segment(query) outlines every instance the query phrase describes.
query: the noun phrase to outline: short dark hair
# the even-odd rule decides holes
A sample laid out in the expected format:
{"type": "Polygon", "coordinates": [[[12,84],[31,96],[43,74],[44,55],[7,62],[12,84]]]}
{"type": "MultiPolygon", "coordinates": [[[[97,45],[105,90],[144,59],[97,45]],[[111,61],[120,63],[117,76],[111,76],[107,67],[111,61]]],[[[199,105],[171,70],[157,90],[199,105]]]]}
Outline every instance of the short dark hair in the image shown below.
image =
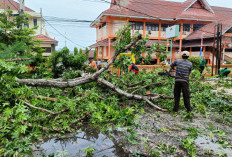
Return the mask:
{"type": "Polygon", "coordinates": [[[182,59],[188,59],[190,57],[188,56],[184,56],[183,54],[182,59]]]}

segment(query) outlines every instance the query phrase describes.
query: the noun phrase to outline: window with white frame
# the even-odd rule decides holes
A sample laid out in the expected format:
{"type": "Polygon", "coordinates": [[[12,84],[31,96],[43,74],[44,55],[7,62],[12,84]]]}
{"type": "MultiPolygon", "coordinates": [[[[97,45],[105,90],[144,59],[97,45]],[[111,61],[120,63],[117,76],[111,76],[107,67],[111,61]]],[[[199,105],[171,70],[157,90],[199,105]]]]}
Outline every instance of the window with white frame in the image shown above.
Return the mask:
{"type": "Polygon", "coordinates": [[[161,30],[162,32],[166,32],[167,27],[168,29],[168,24],[161,24],[161,30]]]}
{"type": "Polygon", "coordinates": [[[159,24],[157,23],[146,23],[146,30],[149,31],[159,31],[159,24]]]}
{"type": "Polygon", "coordinates": [[[132,21],[129,23],[132,23],[132,30],[143,30],[143,22],[136,22],[132,21]]]}
{"type": "Polygon", "coordinates": [[[184,35],[189,33],[191,30],[191,24],[183,24],[183,33],[184,35]]]}

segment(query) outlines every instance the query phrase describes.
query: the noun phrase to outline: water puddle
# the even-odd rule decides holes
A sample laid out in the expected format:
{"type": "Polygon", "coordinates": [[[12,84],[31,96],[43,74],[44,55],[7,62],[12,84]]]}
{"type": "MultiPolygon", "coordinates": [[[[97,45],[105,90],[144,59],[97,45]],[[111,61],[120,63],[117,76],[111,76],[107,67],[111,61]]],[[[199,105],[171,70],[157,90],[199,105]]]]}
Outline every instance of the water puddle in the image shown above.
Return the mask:
{"type": "Polygon", "coordinates": [[[85,151],[87,147],[88,149],[89,150],[94,149],[93,153],[93,157],[107,157],[105,156],[112,157],[121,157],[128,156],[123,150],[121,146],[113,140],[112,140],[106,135],[99,133],[100,132],[95,129],[91,128],[85,128],[81,133],[75,134],[69,134],[64,137],[60,138],[54,138],[43,142],[38,145],[39,149],[35,151],[34,152],[33,154],[37,157],[41,157],[51,155],[49,156],[62,157],[82,157],[86,156],[85,151]]]}
{"type": "Polygon", "coordinates": [[[213,154],[218,154],[222,153],[227,154],[227,157],[232,157],[232,149],[226,148],[226,149],[221,147],[221,145],[217,143],[212,142],[208,137],[199,137],[195,140],[195,144],[201,148],[205,150],[211,150],[215,153],[213,154]]]}

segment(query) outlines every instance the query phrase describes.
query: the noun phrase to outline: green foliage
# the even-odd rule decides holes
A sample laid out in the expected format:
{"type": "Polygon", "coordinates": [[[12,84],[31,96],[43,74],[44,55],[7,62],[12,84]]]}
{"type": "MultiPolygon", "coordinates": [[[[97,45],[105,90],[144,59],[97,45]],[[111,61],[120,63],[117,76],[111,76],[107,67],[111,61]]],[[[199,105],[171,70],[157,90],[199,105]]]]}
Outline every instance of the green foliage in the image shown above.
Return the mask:
{"type": "Polygon", "coordinates": [[[0,26],[2,29],[0,32],[0,43],[3,43],[7,45],[11,45],[18,42],[23,43],[26,48],[27,46],[27,50],[29,51],[33,49],[31,48],[38,47],[34,44],[38,41],[34,40],[33,41],[34,37],[32,36],[34,33],[34,29],[38,28],[36,27],[31,29],[29,28],[22,28],[22,25],[25,25],[29,23],[28,19],[29,17],[30,16],[26,14],[22,14],[17,16],[13,16],[13,11],[11,10],[5,10],[5,11],[0,13],[0,26]]]}
{"type": "Polygon", "coordinates": [[[132,61],[130,57],[129,58],[126,56],[120,56],[114,63],[113,67],[114,67],[121,70],[121,72],[127,73],[130,65],[132,64],[132,61]]]}
{"type": "Polygon", "coordinates": [[[193,65],[193,69],[198,70],[199,70],[200,60],[200,58],[198,57],[189,57],[188,61],[189,59],[190,63],[191,61],[193,65]]]}
{"type": "Polygon", "coordinates": [[[95,49],[94,52],[94,60],[97,60],[97,49],[95,49]]]}
{"type": "Polygon", "coordinates": [[[77,55],[78,53],[78,48],[76,46],[74,49],[74,55],[77,55]]]}
{"type": "Polygon", "coordinates": [[[170,146],[164,143],[159,143],[158,145],[158,149],[164,153],[166,154],[170,154],[170,155],[175,153],[177,148],[175,147],[177,146],[170,146]]]}
{"type": "Polygon", "coordinates": [[[157,50],[158,53],[156,54],[157,58],[160,58],[160,62],[162,62],[166,60],[167,58],[167,54],[168,52],[166,50],[165,44],[161,44],[161,46],[158,42],[155,46],[157,50]]]}
{"type": "Polygon", "coordinates": [[[97,149],[93,148],[90,148],[88,147],[84,149],[86,156],[89,157],[93,156],[93,152],[97,149]]]}
{"type": "Polygon", "coordinates": [[[186,149],[188,153],[188,155],[190,155],[192,157],[196,157],[196,149],[194,145],[194,139],[189,137],[187,138],[186,139],[182,141],[182,147],[186,149]]]}
{"type": "MultiPolygon", "coordinates": [[[[54,78],[58,78],[62,76],[63,73],[67,73],[71,74],[72,73],[77,73],[74,71],[82,70],[84,69],[83,65],[87,58],[85,57],[87,56],[80,52],[75,55],[71,54],[70,53],[68,48],[64,48],[60,51],[56,51],[52,53],[49,60],[50,64],[49,66],[51,67],[53,75],[54,78]]],[[[75,79],[76,75],[72,76],[71,76],[70,74],[70,78],[74,77],[75,79]]],[[[77,76],[79,76],[79,72],[78,71],[77,76]]],[[[64,75],[67,77],[67,74],[64,75]]]]}
{"type": "Polygon", "coordinates": [[[85,53],[87,60],[89,57],[89,51],[91,51],[87,48],[85,49],[85,53]]]}

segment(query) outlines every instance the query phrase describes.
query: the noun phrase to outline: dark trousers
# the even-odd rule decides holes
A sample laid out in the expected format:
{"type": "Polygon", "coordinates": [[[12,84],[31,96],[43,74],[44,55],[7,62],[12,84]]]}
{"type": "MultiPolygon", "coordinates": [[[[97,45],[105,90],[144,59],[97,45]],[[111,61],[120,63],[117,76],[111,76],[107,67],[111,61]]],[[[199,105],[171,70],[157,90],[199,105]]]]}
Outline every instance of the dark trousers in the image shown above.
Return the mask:
{"type": "Polygon", "coordinates": [[[201,74],[202,74],[205,68],[204,66],[200,66],[199,69],[201,74]]]}
{"type": "Polygon", "coordinates": [[[184,100],[184,104],[188,112],[190,112],[192,109],[190,103],[190,94],[189,83],[184,81],[176,81],[175,84],[174,93],[175,101],[175,105],[173,111],[178,112],[179,108],[179,105],[181,93],[182,90],[184,100]]]}

